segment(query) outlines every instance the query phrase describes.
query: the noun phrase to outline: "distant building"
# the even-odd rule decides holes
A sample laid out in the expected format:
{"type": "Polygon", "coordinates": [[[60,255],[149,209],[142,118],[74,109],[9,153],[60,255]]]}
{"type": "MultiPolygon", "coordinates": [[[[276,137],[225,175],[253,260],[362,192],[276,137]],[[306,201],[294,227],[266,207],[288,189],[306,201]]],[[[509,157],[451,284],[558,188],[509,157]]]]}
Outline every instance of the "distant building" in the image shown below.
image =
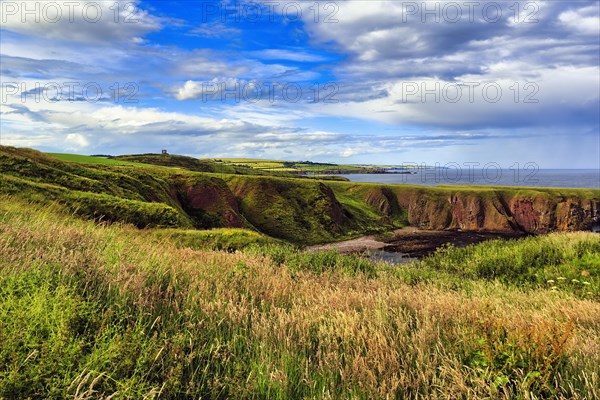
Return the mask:
{"type": "Polygon", "coordinates": [[[166,149],[163,149],[162,151],[162,155],[168,155],[168,153],[166,149]]]}

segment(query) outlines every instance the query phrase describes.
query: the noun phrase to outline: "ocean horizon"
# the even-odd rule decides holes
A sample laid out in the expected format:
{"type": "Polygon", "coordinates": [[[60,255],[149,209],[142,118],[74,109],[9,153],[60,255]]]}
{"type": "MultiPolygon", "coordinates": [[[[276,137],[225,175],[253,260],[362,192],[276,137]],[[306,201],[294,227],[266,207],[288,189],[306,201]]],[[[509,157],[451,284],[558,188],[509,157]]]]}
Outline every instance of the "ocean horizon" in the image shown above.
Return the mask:
{"type": "Polygon", "coordinates": [[[600,189],[600,169],[544,169],[521,171],[510,169],[475,169],[469,170],[432,168],[412,170],[410,174],[396,173],[370,174],[341,174],[352,182],[369,182],[385,184],[407,184],[431,186],[444,185],[502,186],[546,187],[583,188],[600,189]]]}

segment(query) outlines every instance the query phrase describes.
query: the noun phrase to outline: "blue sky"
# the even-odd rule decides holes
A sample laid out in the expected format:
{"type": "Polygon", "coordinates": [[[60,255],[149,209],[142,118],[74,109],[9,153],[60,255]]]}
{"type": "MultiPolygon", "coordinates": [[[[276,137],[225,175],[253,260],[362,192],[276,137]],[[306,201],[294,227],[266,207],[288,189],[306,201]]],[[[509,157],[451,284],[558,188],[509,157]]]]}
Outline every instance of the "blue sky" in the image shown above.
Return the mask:
{"type": "Polygon", "coordinates": [[[598,1],[319,1],[117,1],[113,0],[29,1],[26,11],[20,1],[1,0],[0,76],[2,83],[0,142],[5,145],[26,146],[48,151],[113,154],[168,151],[200,157],[249,157],[358,163],[434,163],[495,162],[506,168],[516,163],[536,162],[541,167],[599,168],[600,156],[600,6],[598,1]]]}

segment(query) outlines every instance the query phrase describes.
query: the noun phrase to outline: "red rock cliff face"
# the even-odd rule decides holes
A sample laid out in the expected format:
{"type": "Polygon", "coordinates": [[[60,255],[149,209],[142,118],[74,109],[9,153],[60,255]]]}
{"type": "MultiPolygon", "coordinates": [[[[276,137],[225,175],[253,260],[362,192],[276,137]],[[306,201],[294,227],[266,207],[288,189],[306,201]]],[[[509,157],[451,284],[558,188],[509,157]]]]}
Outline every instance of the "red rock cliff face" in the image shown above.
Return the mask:
{"type": "Polygon", "coordinates": [[[428,193],[425,189],[411,192],[398,194],[398,204],[408,211],[408,221],[410,225],[434,230],[445,229],[480,230],[509,232],[510,231],[519,231],[531,233],[546,233],[552,231],[590,230],[593,226],[600,223],[600,200],[543,196],[513,196],[502,193],[487,192],[482,194],[457,192],[448,195],[428,193]]]}
{"type": "Polygon", "coordinates": [[[367,191],[365,195],[365,202],[379,213],[383,215],[378,222],[385,224],[391,223],[391,216],[395,214],[396,215],[400,213],[400,209],[398,205],[398,201],[395,194],[389,188],[381,187],[376,187],[367,191]]]}
{"type": "Polygon", "coordinates": [[[452,229],[509,232],[546,233],[552,231],[590,230],[595,225],[600,224],[600,195],[587,193],[578,197],[578,192],[564,191],[490,189],[472,190],[453,190],[446,188],[406,188],[384,185],[369,187],[358,185],[347,187],[349,193],[362,193],[362,199],[381,219],[373,222],[373,213],[366,218],[342,198],[338,199],[335,192],[327,183],[306,181],[296,185],[285,180],[255,179],[238,179],[228,183],[213,177],[198,177],[181,181],[174,185],[172,195],[195,223],[201,228],[218,226],[233,227],[252,227],[273,235],[300,237],[296,231],[303,231],[302,235],[309,235],[316,230],[326,231],[325,237],[340,235],[351,229],[357,231],[374,222],[389,226],[398,221],[406,221],[409,225],[434,230],[452,229]]]}
{"type": "Polygon", "coordinates": [[[411,203],[408,208],[408,220],[410,224],[431,229],[445,229],[450,227],[452,222],[452,212],[451,208],[447,203],[420,198],[411,203]]]}
{"type": "Polygon", "coordinates": [[[441,198],[426,190],[418,190],[413,192],[397,194],[399,207],[407,211],[408,223],[412,226],[417,226],[423,228],[436,230],[449,228],[452,224],[452,207],[451,203],[441,198]]]}
{"type": "Polygon", "coordinates": [[[590,230],[592,226],[600,224],[600,201],[597,201],[585,199],[567,199],[567,200],[558,204],[556,210],[556,225],[559,230],[568,231],[582,229],[590,230]]]}
{"type": "Polygon", "coordinates": [[[595,200],[572,198],[557,199],[541,198],[512,198],[509,204],[511,212],[518,227],[525,232],[538,233],[546,233],[552,231],[561,231],[590,230],[592,226],[600,222],[600,200],[595,200]]]}
{"type": "Polygon", "coordinates": [[[502,202],[496,198],[491,198],[474,195],[451,195],[448,200],[451,207],[452,220],[449,228],[453,229],[472,230],[479,230],[510,231],[514,230],[515,226],[514,220],[502,202]]]}
{"type": "Polygon", "coordinates": [[[525,198],[510,199],[509,208],[519,229],[528,232],[545,233],[554,229],[556,220],[554,212],[555,205],[545,199],[525,198]]]}

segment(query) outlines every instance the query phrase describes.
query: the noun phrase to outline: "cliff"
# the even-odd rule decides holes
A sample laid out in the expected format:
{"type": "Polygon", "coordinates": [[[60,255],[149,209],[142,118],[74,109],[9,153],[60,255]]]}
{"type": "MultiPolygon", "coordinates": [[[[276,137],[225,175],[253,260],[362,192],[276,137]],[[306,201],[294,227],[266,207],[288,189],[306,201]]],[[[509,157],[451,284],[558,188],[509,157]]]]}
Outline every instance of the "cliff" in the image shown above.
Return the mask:
{"type": "Polygon", "coordinates": [[[420,188],[391,185],[366,190],[356,185],[348,189],[363,192],[364,201],[376,208],[383,214],[392,217],[397,209],[406,210],[406,219],[409,225],[435,230],[452,229],[500,231],[498,232],[519,231],[530,233],[547,233],[551,231],[564,231],[589,230],[600,223],[600,194],[598,190],[592,189],[498,188],[481,187],[477,188],[453,187],[436,187],[420,188]]]}
{"type": "Polygon", "coordinates": [[[538,233],[557,231],[589,230],[600,223],[600,189],[572,189],[464,187],[426,187],[403,185],[387,185],[245,175],[206,173],[164,166],[112,166],[65,162],[33,150],[0,146],[0,192],[37,202],[55,203],[82,216],[107,221],[123,221],[142,227],[164,226],[203,229],[219,227],[247,228],[297,243],[319,243],[408,225],[437,230],[450,229],[538,233]]]}

